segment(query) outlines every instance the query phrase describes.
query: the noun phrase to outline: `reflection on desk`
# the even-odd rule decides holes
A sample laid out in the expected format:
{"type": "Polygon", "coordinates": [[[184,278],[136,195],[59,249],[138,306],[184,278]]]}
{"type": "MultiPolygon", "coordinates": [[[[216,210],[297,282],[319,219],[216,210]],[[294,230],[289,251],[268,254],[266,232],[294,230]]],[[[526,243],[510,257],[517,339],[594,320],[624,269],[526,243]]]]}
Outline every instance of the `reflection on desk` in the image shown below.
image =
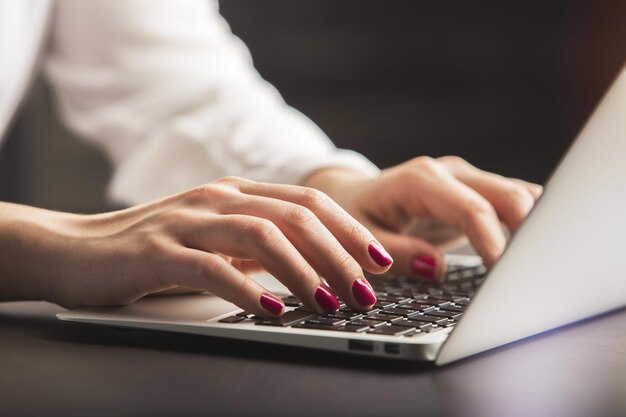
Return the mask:
{"type": "Polygon", "coordinates": [[[626,314],[624,310],[527,340],[442,368],[427,364],[396,362],[301,349],[189,335],[91,326],[58,321],[53,317],[61,308],[45,303],[0,303],[0,411],[7,416],[75,415],[106,416],[144,415],[157,416],[213,415],[220,416],[258,415],[349,416],[507,416],[626,416],[626,314]]]}

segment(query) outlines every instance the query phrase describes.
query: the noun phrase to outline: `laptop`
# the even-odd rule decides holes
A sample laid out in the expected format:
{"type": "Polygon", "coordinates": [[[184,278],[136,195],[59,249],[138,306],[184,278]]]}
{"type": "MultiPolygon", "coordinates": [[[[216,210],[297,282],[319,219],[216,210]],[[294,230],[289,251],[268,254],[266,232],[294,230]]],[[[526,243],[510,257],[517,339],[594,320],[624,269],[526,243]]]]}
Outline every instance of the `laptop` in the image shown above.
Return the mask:
{"type": "Polygon", "coordinates": [[[344,306],[335,313],[323,316],[310,311],[270,276],[255,277],[271,290],[281,293],[288,308],[283,318],[270,320],[254,316],[211,294],[147,297],[127,306],[116,308],[82,308],[59,313],[58,319],[84,323],[196,334],[415,361],[430,361],[443,365],[553,329],[626,306],[626,260],[622,245],[626,232],[626,72],[622,71],[594,112],[552,175],[535,207],[511,239],[506,251],[488,272],[476,257],[448,256],[449,271],[441,284],[429,285],[403,277],[368,277],[379,298],[373,310],[365,314],[357,313],[344,306]]]}

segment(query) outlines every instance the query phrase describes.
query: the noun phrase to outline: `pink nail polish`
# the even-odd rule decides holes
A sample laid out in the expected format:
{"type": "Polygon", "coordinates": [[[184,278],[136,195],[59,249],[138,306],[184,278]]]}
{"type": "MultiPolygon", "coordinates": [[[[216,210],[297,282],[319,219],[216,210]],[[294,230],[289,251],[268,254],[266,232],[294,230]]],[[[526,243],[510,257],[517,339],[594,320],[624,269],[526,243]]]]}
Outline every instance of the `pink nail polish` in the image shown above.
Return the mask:
{"type": "Polygon", "coordinates": [[[260,298],[260,303],[264,309],[274,315],[279,315],[284,308],[284,303],[280,300],[268,294],[262,294],[260,298]]]}
{"type": "Polygon", "coordinates": [[[424,277],[431,278],[435,278],[436,266],[436,260],[434,257],[427,255],[418,255],[413,258],[411,266],[413,271],[417,274],[424,277]]]}
{"type": "Polygon", "coordinates": [[[378,265],[383,266],[387,266],[393,263],[393,259],[385,249],[376,241],[372,241],[368,247],[368,251],[371,257],[378,265]]]}
{"type": "Polygon", "coordinates": [[[318,304],[325,310],[330,312],[338,310],[339,306],[339,302],[335,296],[325,287],[321,284],[317,289],[315,293],[315,299],[318,304]]]}
{"type": "Polygon", "coordinates": [[[353,283],[352,288],[353,296],[358,303],[364,307],[372,305],[376,302],[376,297],[371,289],[365,282],[363,279],[358,279],[353,283]]]}

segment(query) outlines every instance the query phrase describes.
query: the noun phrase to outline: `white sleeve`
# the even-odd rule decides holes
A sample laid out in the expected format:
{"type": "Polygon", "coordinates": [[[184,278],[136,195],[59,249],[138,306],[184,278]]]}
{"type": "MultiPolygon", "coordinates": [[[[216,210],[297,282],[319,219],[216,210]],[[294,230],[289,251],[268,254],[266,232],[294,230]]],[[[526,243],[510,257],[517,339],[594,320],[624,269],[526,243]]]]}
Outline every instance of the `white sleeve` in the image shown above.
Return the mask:
{"type": "Polygon", "coordinates": [[[108,196],[117,203],[134,204],[157,198],[228,175],[237,175],[260,181],[298,184],[308,173],[323,167],[347,167],[375,176],[379,170],[362,155],[352,151],[337,149],[318,127],[301,113],[286,105],[277,91],[262,79],[254,69],[247,49],[231,32],[219,13],[216,1],[196,0],[139,0],[131,1],[91,0],[59,0],[54,13],[50,51],[46,63],[46,73],[51,83],[63,121],[84,139],[98,145],[106,151],[115,167],[108,196]]]}

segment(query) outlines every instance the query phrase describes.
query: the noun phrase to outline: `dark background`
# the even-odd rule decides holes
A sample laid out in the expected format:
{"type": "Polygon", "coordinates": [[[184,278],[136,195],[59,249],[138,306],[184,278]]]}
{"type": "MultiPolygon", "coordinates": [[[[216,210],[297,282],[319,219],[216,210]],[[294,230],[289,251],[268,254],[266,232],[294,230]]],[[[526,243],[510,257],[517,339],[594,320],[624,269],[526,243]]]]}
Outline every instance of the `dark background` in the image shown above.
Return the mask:
{"type": "MultiPolygon", "coordinates": [[[[533,1],[460,1],[285,0],[222,0],[220,8],[234,31],[250,47],[256,66],[262,75],[280,90],[288,103],[314,119],[339,147],[357,149],[383,168],[417,155],[457,154],[484,169],[543,183],[626,58],[626,2],[581,0],[533,1]]],[[[101,155],[72,137],[59,125],[50,111],[49,92],[44,84],[38,82],[0,156],[0,199],[71,211],[92,212],[107,208],[102,194],[111,168],[101,155]]]]}

